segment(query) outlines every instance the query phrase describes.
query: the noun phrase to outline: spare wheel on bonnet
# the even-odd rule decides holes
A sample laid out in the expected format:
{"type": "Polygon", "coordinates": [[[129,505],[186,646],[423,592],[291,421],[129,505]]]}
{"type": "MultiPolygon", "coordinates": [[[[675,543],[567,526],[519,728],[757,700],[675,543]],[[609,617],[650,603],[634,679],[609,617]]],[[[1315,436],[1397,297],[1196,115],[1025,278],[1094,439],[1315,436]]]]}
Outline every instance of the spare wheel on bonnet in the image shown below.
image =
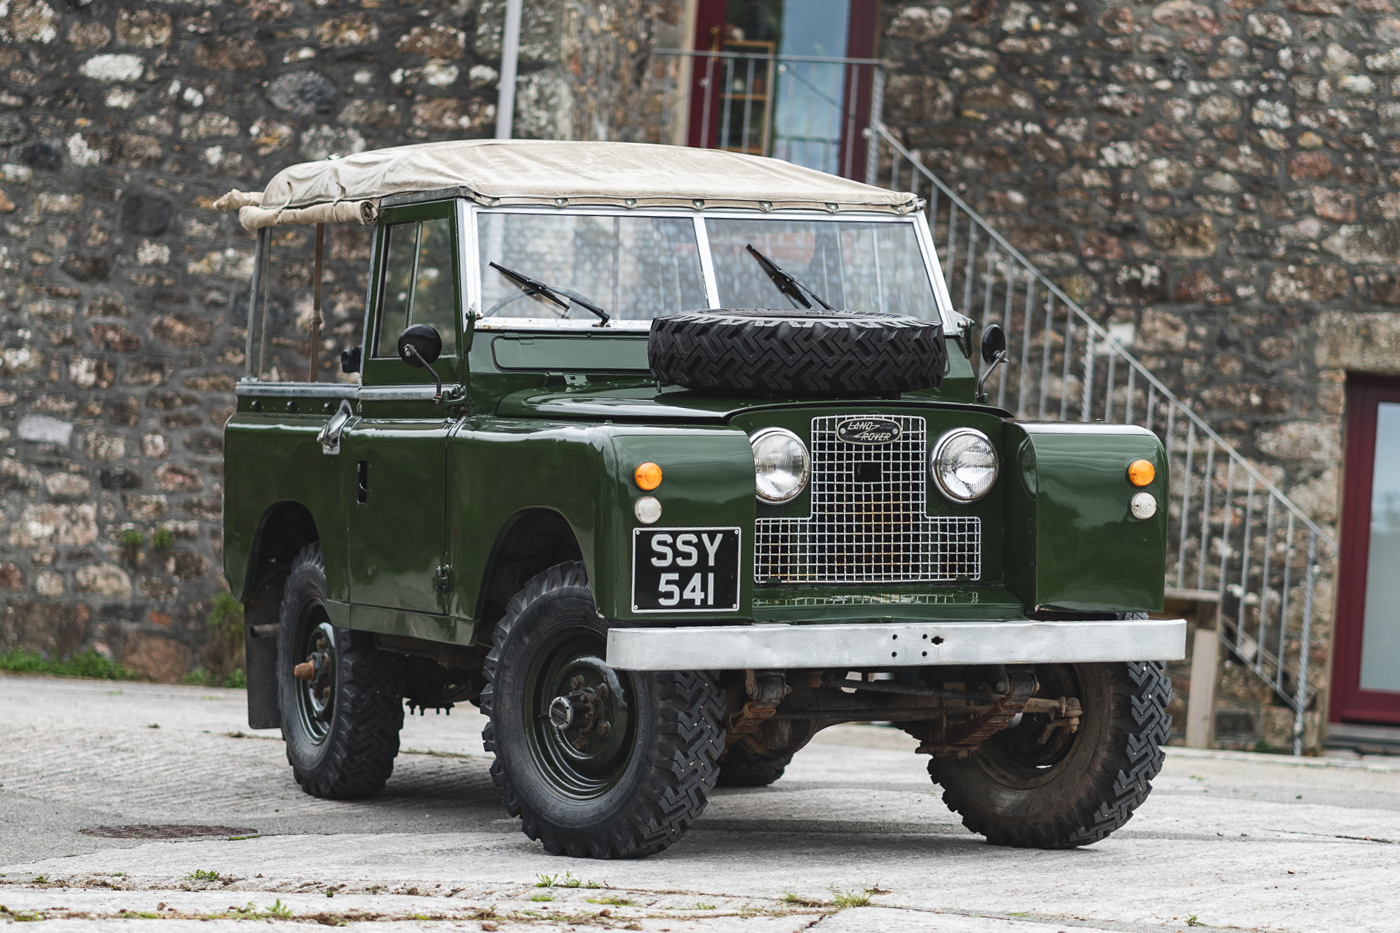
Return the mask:
{"type": "Polygon", "coordinates": [[[654,378],[663,383],[710,391],[813,396],[892,394],[938,386],[947,369],[947,355],[941,324],[908,316],[842,311],[756,310],[715,310],[678,313],[653,319],[648,345],[649,368],[654,378]]]}

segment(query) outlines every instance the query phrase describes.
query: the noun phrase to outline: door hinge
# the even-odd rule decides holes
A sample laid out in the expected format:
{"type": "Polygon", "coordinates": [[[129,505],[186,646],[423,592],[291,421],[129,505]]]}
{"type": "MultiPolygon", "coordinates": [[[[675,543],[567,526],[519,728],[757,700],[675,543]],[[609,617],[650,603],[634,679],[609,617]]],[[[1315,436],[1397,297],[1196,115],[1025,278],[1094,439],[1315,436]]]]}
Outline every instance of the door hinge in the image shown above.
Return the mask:
{"type": "Polygon", "coordinates": [[[453,585],[454,575],[453,569],[450,565],[442,564],[437,567],[434,580],[436,589],[440,592],[446,592],[450,591],[453,585]]]}

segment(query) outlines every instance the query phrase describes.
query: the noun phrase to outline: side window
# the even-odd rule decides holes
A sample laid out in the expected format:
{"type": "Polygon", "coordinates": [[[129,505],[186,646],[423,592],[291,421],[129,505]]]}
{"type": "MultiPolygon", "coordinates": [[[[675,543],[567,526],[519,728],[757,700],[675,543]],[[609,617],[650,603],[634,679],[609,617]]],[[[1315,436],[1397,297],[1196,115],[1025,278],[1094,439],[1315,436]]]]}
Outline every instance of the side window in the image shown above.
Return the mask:
{"type": "Polygon", "coordinates": [[[395,342],[399,333],[408,325],[421,323],[433,326],[443,338],[443,356],[456,356],[455,341],[458,315],[454,284],[454,252],[452,244],[453,218],[443,217],[388,226],[385,230],[387,241],[378,326],[372,355],[377,358],[396,356],[395,342]]]}

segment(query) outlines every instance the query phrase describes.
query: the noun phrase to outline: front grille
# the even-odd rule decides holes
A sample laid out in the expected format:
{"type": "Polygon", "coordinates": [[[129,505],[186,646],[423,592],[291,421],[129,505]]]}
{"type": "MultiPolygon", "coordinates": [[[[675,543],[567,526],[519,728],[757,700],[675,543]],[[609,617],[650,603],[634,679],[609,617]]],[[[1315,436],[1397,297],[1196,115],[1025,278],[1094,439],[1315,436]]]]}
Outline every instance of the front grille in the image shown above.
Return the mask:
{"type": "Polygon", "coordinates": [[[887,444],[865,445],[839,440],[836,425],[857,416],[823,416],[812,419],[810,441],[812,460],[808,517],[759,518],[755,530],[755,582],[762,584],[803,583],[873,583],[977,581],[981,575],[981,521],[975,516],[928,516],[927,511],[927,428],[921,416],[871,416],[899,423],[901,437],[887,444]]]}

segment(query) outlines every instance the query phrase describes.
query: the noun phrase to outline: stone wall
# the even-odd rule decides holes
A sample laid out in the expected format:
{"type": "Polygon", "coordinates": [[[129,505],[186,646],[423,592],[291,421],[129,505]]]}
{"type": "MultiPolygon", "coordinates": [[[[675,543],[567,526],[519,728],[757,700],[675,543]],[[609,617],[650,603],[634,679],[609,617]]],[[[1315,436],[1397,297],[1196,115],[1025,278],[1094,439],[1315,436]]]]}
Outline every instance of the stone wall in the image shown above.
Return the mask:
{"type": "MultiPolygon", "coordinates": [[[[493,135],[503,0],[191,0],[184,2],[10,0],[0,6],[0,321],[0,648],[22,645],[62,654],[90,644],[153,677],[172,678],[196,660],[219,562],[220,430],[242,362],[243,288],[252,238],[204,205],[230,187],[256,188],[287,163],[405,142],[493,135]]],[[[1136,325],[1133,351],[1320,521],[1336,522],[1345,371],[1400,371],[1400,17],[1386,0],[1122,4],[980,0],[967,5],[889,1],[882,6],[881,53],[890,69],[884,116],[910,146],[1101,320],[1136,325]]],[[[524,19],[516,135],[559,138],[659,139],[657,87],[666,83],[650,48],[688,44],[679,0],[528,0],[524,19]]],[[[327,282],[327,353],[356,340],[367,256],[363,230],[334,230],[327,282]]],[[[306,360],[307,235],[294,231],[282,244],[302,252],[276,279],[283,330],[272,348],[280,378],[299,377],[306,360]]],[[[1331,587],[1321,590],[1312,668],[1321,686],[1329,667],[1331,587]]]]}
{"type": "MultiPolygon", "coordinates": [[[[1390,0],[1171,0],[1161,3],[975,1],[969,4],[885,3],[882,54],[889,70],[884,118],[921,157],[1100,321],[1134,325],[1134,353],[1320,523],[1335,527],[1338,515],[1345,372],[1400,372],[1400,20],[1390,0]]],[[[1326,703],[1333,590],[1328,579],[1319,590],[1311,678],[1326,703]]]]}
{"type": "MultiPolygon", "coordinates": [[[[493,135],[503,2],[367,0],[199,0],[140,3],[108,0],[10,0],[0,6],[0,535],[0,650],[20,647],[62,656],[90,646],[152,679],[175,680],[200,661],[210,600],[220,582],[221,428],[234,404],[231,389],[241,373],[252,241],[231,216],[206,209],[213,198],[233,187],[256,191],[275,171],[298,161],[411,142],[493,135]]],[[[631,99],[645,74],[647,42],[678,42],[679,4],[644,0],[549,0],[526,3],[516,135],[566,138],[638,135],[631,99]]],[[[272,377],[305,378],[310,269],[310,229],[279,233],[272,377]]],[[[332,229],[327,287],[326,376],[339,347],[358,342],[368,257],[366,230],[332,229]]]]}

